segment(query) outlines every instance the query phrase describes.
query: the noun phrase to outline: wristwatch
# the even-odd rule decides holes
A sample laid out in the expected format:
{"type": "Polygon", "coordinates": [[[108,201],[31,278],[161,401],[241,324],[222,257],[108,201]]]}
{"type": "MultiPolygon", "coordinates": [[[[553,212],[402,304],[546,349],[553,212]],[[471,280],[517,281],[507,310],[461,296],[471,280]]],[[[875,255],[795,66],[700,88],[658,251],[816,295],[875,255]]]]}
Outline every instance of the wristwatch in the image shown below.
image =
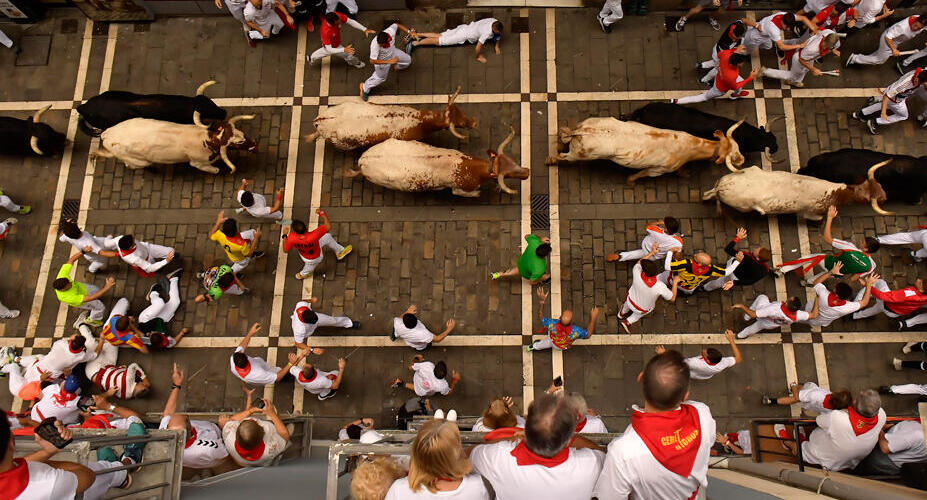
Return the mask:
{"type": "Polygon", "coordinates": [[[178,390],[182,388],[182,386],[180,385],[178,385],[172,382],[171,387],[173,389],[178,389],[178,390]]]}

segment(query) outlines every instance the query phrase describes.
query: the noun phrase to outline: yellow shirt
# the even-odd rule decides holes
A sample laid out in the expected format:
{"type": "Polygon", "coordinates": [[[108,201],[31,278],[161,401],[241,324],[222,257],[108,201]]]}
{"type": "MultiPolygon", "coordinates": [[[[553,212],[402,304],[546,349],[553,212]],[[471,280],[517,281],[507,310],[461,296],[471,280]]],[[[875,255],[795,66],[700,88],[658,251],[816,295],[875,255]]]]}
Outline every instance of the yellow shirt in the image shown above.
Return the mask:
{"type": "Polygon", "coordinates": [[[244,239],[241,234],[229,239],[223,232],[217,230],[210,237],[210,239],[219,243],[225,251],[230,261],[234,262],[238,262],[243,260],[251,254],[251,240],[244,239]]]}

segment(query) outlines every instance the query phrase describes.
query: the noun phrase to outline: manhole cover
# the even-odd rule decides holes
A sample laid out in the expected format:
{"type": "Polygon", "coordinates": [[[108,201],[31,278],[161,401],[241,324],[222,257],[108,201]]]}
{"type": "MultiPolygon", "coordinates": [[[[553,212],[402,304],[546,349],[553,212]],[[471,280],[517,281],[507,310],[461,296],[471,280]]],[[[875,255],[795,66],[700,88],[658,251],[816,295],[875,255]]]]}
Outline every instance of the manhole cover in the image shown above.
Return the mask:
{"type": "Polygon", "coordinates": [[[23,35],[20,40],[20,44],[21,50],[18,54],[15,61],[15,66],[44,66],[48,64],[51,40],[51,35],[23,35]]]}
{"type": "Polygon", "coordinates": [[[72,34],[77,33],[79,25],[78,19],[64,19],[61,24],[60,31],[61,34],[72,34]]]}

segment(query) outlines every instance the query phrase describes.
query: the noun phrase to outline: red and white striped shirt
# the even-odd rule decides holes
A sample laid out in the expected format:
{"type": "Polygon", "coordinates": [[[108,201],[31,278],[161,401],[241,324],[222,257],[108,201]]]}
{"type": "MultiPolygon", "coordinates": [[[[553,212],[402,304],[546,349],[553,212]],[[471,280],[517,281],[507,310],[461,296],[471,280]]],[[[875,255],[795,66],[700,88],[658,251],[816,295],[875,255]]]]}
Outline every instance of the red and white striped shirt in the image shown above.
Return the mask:
{"type": "Polygon", "coordinates": [[[99,389],[105,392],[113,388],[116,388],[115,396],[121,399],[128,399],[132,397],[136,383],[137,373],[139,378],[144,378],[145,374],[139,366],[134,363],[128,366],[118,366],[110,365],[102,367],[93,375],[92,380],[99,389]]]}

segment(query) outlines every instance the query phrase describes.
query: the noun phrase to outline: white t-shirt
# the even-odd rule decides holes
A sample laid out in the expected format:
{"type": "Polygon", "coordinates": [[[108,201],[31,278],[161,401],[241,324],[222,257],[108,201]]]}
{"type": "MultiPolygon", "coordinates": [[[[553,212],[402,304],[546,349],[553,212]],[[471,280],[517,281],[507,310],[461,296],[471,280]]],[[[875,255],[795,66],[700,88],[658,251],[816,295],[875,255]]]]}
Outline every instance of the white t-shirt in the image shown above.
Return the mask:
{"type": "MultiPolygon", "coordinates": [[[[844,250],[857,251],[862,252],[862,250],[853,243],[835,238],[833,241],[832,246],[836,249],[840,250],[844,250]]],[[[876,268],[876,264],[873,258],[870,255],[869,259],[870,263],[870,268],[865,272],[860,274],[861,277],[869,274],[873,272],[876,268]]],[[[888,90],[886,88],[886,93],[888,90]]]]}
{"type": "MultiPolygon", "coordinates": [[[[215,466],[229,454],[222,437],[222,433],[216,424],[211,422],[198,420],[188,420],[196,433],[196,439],[184,448],[182,463],[184,467],[199,469],[210,468],[215,466]]],[[[171,416],[163,416],[160,422],[159,429],[167,429],[171,416]]]]}
{"type": "Polygon", "coordinates": [[[740,430],[736,432],[737,438],[734,444],[741,448],[744,454],[752,454],[752,440],[751,435],[749,430],[740,430]]]}
{"type": "Polygon", "coordinates": [[[395,57],[397,50],[395,47],[398,25],[394,23],[388,27],[383,31],[389,34],[391,38],[389,45],[385,48],[380,45],[377,40],[377,36],[374,36],[370,45],[370,60],[389,60],[395,57]]]}
{"type": "MultiPolygon", "coordinates": [[[[250,365],[243,370],[239,370],[234,363],[233,357],[230,357],[230,368],[232,373],[244,382],[255,385],[266,385],[275,383],[277,374],[281,368],[279,367],[270,367],[262,358],[247,356],[250,365]]],[[[240,346],[235,349],[235,352],[244,352],[244,348],[240,346]]]]}
{"type": "Polygon", "coordinates": [[[434,336],[421,321],[417,321],[416,326],[410,329],[405,326],[401,317],[396,317],[393,324],[395,337],[402,339],[411,347],[417,350],[423,350],[433,341],[434,336]]]}
{"type": "Polygon", "coordinates": [[[761,19],[757,24],[761,29],[760,32],[760,36],[765,38],[774,42],[778,41],[782,39],[782,30],[775,23],[773,19],[784,14],[786,12],[777,12],[761,19]]]}
{"type": "Polygon", "coordinates": [[[492,25],[498,20],[494,18],[488,18],[470,23],[468,26],[479,43],[484,44],[495,36],[492,30],[492,25]]]}
{"type": "Polygon", "coordinates": [[[861,0],[855,8],[858,14],[858,24],[868,25],[874,22],[875,17],[879,15],[881,12],[885,3],[885,0],[861,0]]]}
{"type": "Polygon", "coordinates": [[[646,226],[647,235],[642,239],[642,249],[649,252],[654,244],[658,244],[658,250],[652,259],[659,259],[665,257],[666,253],[675,248],[683,248],[683,240],[680,236],[673,234],[667,234],[660,226],[646,226]]]}
{"type": "Polygon", "coordinates": [[[595,488],[595,495],[600,500],[626,500],[630,498],[637,500],[662,499],[688,499],[699,489],[707,487],[707,473],[710,450],[716,439],[716,425],[708,407],[700,402],[687,401],[682,404],[692,405],[697,411],[699,416],[700,438],[699,448],[689,477],[682,477],[663,466],[654,456],[632,425],[628,426],[622,436],[613,440],[608,446],[606,461],[595,488]]]}
{"type": "MultiPolygon", "coordinates": [[[[271,213],[271,211],[266,202],[266,198],[260,194],[252,192],[253,202],[250,207],[246,207],[242,204],[242,208],[251,215],[255,217],[265,217],[271,213]]],[[[236,196],[237,200],[241,205],[242,194],[246,191],[242,190],[238,190],[236,196]]]]}
{"type": "MultiPolygon", "coordinates": [[[[346,441],[351,439],[348,434],[346,428],[339,429],[338,438],[339,441],[346,441]]],[[[377,432],[373,429],[367,429],[361,425],[362,430],[361,433],[361,439],[365,435],[371,432],[377,432]]]]}
{"type": "Polygon", "coordinates": [[[821,50],[821,44],[824,38],[831,34],[836,33],[830,29],[821,29],[808,39],[806,46],[799,51],[799,57],[807,61],[813,61],[821,57],[822,57],[821,50]]]}
{"type": "Polygon", "coordinates": [[[425,361],[413,364],[414,375],[413,376],[413,384],[417,395],[422,397],[429,396],[440,393],[446,396],[450,391],[450,387],[446,379],[438,379],[434,373],[435,363],[425,361]]]}
{"type": "Polygon", "coordinates": [[[924,30],[912,31],[911,24],[912,19],[916,19],[917,16],[909,16],[897,22],[884,31],[881,38],[890,38],[896,46],[901,43],[915,37],[924,30]]]}
{"type": "MultiPolygon", "coordinates": [[[[495,430],[488,427],[483,424],[483,417],[480,417],[474,424],[471,430],[475,432],[489,432],[495,430]]],[[[525,418],[519,415],[515,415],[516,421],[516,426],[521,428],[525,427],[525,418]]]]}
{"type": "Polygon", "coordinates": [[[259,424],[264,430],[263,442],[265,447],[262,455],[255,461],[244,460],[240,455],[235,448],[235,440],[237,430],[242,421],[230,421],[222,428],[222,438],[229,454],[235,462],[242,466],[264,466],[269,464],[278,455],[283,452],[287,445],[287,441],[282,438],[277,432],[273,423],[269,421],[260,419],[248,418],[247,420],[253,420],[259,424]]]}
{"type": "Polygon", "coordinates": [[[408,478],[404,477],[396,480],[392,485],[383,500],[405,500],[430,499],[475,500],[489,500],[490,496],[485,486],[481,477],[477,474],[469,474],[463,478],[461,483],[456,490],[450,491],[441,491],[434,493],[429,492],[426,487],[420,487],[417,492],[412,492],[410,488],[408,478]]]}
{"type": "Polygon", "coordinates": [[[53,378],[60,377],[64,371],[72,369],[78,364],[90,361],[97,357],[95,350],[85,349],[78,353],[71,352],[69,345],[69,339],[65,338],[54,342],[49,352],[36,363],[36,367],[42,371],[51,373],[53,378]]]}
{"type": "Polygon", "coordinates": [[[816,419],[818,426],[811,434],[808,441],[802,443],[802,452],[804,460],[809,463],[816,464],[833,471],[839,471],[856,467],[862,459],[866,457],[877,444],[880,431],[885,424],[886,416],[884,410],[880,409],[878,415],[878,423],[866,432],[857,436],[854,432],[848,415],[847,410],[837,410],[819,415],[816,419]]]}
{"type": "Polygon", "coordinates": [[[927,447],[925,443],[923,427],[921,423],[917,421],[904,420],[896,424],[884,434],[887,441],[889,449],[891,452],[888,456],[899,468],[903,463],[914,462],[919,462],[927,460],[927,447]]]}
{"type": "Polygon", "coordinates": [[[579,433],[585,433],[589,434],[598,433],[607,433],[609,432],[603,421],[600,416],[594,415],[587,415],[585,424],[581,430],[579,430],[579,433]]]}
{"type": "Polygon", "coordinates": [[[709,363],[702,355],[690,357],[685,359],[686,364],[689,366],[691,378],[698,380],[706,380],[726,369],[735,365],[736,361],[734,357],[724,357],[717,363],[713,365],[709,363]]]}
{"type": "Polygon", "coordinates": [[[24,490],[17,496],[15,500],[69,500],[75,498],[78,485],[78,479],[76,475],[70,472],[52,467],[46,463],[27,461],[28,475],[29,482],[24,490]]]}
{"type": "Polygon", "coordinates": [[[77,405],[79,397],[75,397],[60,405],[56,399],[62,389],[59,384],[53,384],[45,387],[42,391],[42,398],[33,407],[30,413],[30,417],[37,422],[42,422],[45,418],[56,417],[65,425],[73,424],[78,422],[79,412],[77,405]]]}
{"type": "Polygon", "coordinates": [[[628,293],[628,299],[631,303],[632,309],[640,313],[646,314],[654,309],[657,300],[660,296],[665,300],[672,300],[672,293],[665,283],[655,277],[651,278],[652,285],[649,285],[645,280],[640,262],[636,262],[632,269],[632,283],[628,293]]]}
{"type": "Polygon", "coordinates": [[[812,382],[803,383],[798,395],[803,408],[818,413],[823,413],[833,411],[824,407],[824,402],[831,392],[818,386],[812,382]]]}
{"type": "Polygon", "coordinates": [[[291,325],[296,342],[301,343],[305,343],[306,339],[314,333],[318,326],[318,322],[312,324],[303,322],[298,316],[298,312],[303,308],[312,309],[310,303],[305,301],[301,301],[297,303],[291,316],[291,325]]]}
{"type": "Polygon", "coordinates": [[[295,366],[290,368],[289,373],[294,376],[299,384],[307,391],[317,395],[326,396],[331,392],[331,388],[333,383],[333,379],[329,378],[329,375],[337,377],[339,371],[327,372],[316,369],[315,377],[311,379],[304,378],[300,368],[295,366]]]}
{"type": "Polygon", "coordinates": [[[473,448],[470,458],[474,470],[488,480],[495,492],[497,500],[554,499],[587,499],[592,497],[593,488],[601,470],[605,456],[602,452],[590,449],[569,449],[569,455],[566,461],[553,467],[547,467],[535,464],[519,466],[511,453],[518,443],[510,441],[501,441],[496,443],[480,445],[473,448]]]}
{"type": "Polygon", "coordinates": [[[86,231],[83,231],[80,237],[75,239],[62,234],[61,234],[58,241],[68,243],[81,252],[87,246],[91,246],[93,254],[103,249],[110,249],[106,247],[106,241],[104,238],[95,236],[86,231]]]}
{"type": "Polygon", "coordinates": [[[105,246],[117,252],[121,259],[127,264],[149,273],[153,273],[159,270],[168,264],[166,257],[167,253],[173,250],[168,247],[162,247],[170,249],[165,252],[159,252],[164,254],[164,258],[160,260],[152,256],[150,244],[146,242],[135,240],[135,249],[124,252],[118,248],[118,240],[124,236],[115,236],[117,237],[105,239],[105,246]]]}
{"type": "Polygon", "coordinates": [[[853,301],[843,301],[829,291],[823,283],[819,283],[813,288],[818,298],[819,310],[818,317],[809,320],[809,323],[820,326],[828,326],[834,321],[846,315],[848,315],[860,310],[860,303],[853,301]],[[843,302],[843,304],[831,306],[829,302],[832,294],[833,300],[843,302]]]}
{"type": "Polygon", "coordinates": [[[761,307],[755,311],[757,319],[762,319],[780,325],[787,325],[797,321],[798,322],[808,321],[809,317],[809,313],[805,311],[800,310],[794,313],[795,317],[794,320],[783,311],[784,305],[782,302],[776,301],[761,307]]]}

